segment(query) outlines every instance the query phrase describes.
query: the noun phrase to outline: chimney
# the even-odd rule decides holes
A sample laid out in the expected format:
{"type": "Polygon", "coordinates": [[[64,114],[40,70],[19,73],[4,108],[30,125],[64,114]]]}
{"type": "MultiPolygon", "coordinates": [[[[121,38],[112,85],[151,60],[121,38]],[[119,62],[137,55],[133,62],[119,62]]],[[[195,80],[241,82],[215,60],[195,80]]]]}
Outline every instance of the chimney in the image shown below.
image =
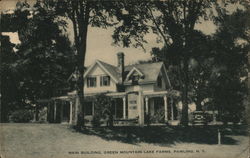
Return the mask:
{"type": "Polygon", "coordinates": [[[124,53],[122,52],[118,52],[117,55],[118,60],[117,63],[118,63],[117,66],[121,74],[120,78],[121,77],[122,84],[124,80],[125,75],[124,77],[124,53]]]}

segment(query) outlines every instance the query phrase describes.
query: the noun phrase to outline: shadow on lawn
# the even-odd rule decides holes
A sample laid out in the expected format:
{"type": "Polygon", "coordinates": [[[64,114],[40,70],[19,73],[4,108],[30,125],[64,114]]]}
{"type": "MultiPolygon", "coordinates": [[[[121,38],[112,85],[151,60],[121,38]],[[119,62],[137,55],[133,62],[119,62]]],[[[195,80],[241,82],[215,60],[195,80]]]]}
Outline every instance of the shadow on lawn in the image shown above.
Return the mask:
{"type": "Polygon", "coordinates": [[[81,133],[89,135],[93,135],[98,136],[106,140],[114,140],[124,142],[122,143],[136,144],[141,142],[146,143],[150,143],[162,146],[170,146],[176,143],[186,143],[209,144],[217,144],[218,134],[217,132],[219,127],[221,129],[222,139],[222,144],[232,145],[237,144],[237,141],[230,137],[230,135],[247,135],[246,129],[243,127],[228,127],[208,126],[203,128],[201,127],[187,127],[173,126],[175,127],[167,126],[163,126],[141,127],[130,126],[128,127],[117,127],[109,128],[105,127],[93,128],[86,128],[81,131],[81,133]]]}

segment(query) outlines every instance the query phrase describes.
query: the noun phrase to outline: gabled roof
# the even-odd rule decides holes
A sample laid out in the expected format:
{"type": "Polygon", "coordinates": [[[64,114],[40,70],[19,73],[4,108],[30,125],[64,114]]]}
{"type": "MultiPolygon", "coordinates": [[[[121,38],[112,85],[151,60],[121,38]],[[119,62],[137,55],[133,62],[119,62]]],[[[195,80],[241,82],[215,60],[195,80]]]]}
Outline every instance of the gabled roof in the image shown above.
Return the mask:
{"type": "Polygon", "coordinates": [[[115,66],[104,62],[99,60],[97,61],[101,63],[101,65],[104,65],[102,66],[110,72],[110,74],[113,74],[111,75],[119,81],[120,75],[119,69],[115,66]]]}
{"type": "Polygon", "coordinates": [[[144,77],[144,74],[138,69],[139,68],[133,67],[127,75],[125,80],[129,80],[131,75],[135,72],[136,72],[141,76],[139,77],[144,77]]]}
{"type": "MultiPolygon", "coordinates": [[[[157,62],[155,63],[147,63],[131,65],[125,67],[125,74],[127,71],[127,74],[132,71],[134,67],[135,68],[139,70],[144,76],[144,78],[139,80],[139,83],[153,83],[157,81],[157,78],[160,72],[162,67],[165,67],[163,63],[164,62],[157,62]]],[[[131,80],[127,80],[129,79],[127,77],[124,83],[126,84],[130,84],[131,82],[131,80]]]]}
{"type": "MultiPolygon", "coordinates": [[[[131,84],[132,82],[129,77],[131,75],[136,71],[136,72],[142,76],[143,76],[139,81],[140,84],[154,83],[157,81],[157,77],[158,77],[161,70],[165,71],[166,76],[170,86],[170,83],[169,78],[168,78],[166,69],[163,63],[164,62],[158,62],[154,63],[148,63],[129,65],[124,67],[125,75],[125,79],[124,84],[127,85],[131,84]]],[[[85,72],[84,76],[85,78],[88,74],[94,67],[97,63],[101,68],[101,69],[107,73],[116,83],[121,83],[121,73],[118,68],[118,67],[115,66],[104,62],[99,60],[96,60],[94,64],[87,68],[86,72],[85,72]]]]}
{"type": "Polygon", "coordinates": [[[119,75],[118,68],[117,68],[114,66],[106,63],[99,60],[96,60],[94,64],[93,64],[89,67],[88,68],[86,72],[84,73],[84,77],[86,77],[91,71],[95,66],[95,65],[99,65],[104,72],[106,72],[117,84],[119,81],[119,75]]]}

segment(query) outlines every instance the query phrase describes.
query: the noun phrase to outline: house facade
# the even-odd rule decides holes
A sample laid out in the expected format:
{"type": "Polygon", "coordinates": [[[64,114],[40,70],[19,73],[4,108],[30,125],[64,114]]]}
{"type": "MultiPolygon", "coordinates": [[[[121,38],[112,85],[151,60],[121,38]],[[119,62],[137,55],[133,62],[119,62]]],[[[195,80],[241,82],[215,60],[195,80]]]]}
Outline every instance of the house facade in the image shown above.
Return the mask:
{"type": "MultiPolygon", "coordinates": [[[[96,95],[103,94],[112,98],[112,113],[115,121],[122,121],[137,120],[138,125],[144,125],[146,117],[150,118],[150,123],[165,123],[179,118],[179,109],[177,105],[177,99],[180,95],[178,91],[173,90],[169,78],[166,67],[163,62],[137,64],[131,65],[124,65],[125,57],[124,53],[120,52],[117,55],[117,64],[116,66],[97,60],[90,66],[86,70],[84,76],[84,106],[85,120],[91,120],[95,112],[94,102],[94,98],[96,95]]],[[[67,96],[64,96],[53,98],[54,102],[48,106],[48,118],[52,122],[76,124],[78,107],[79,100],[76,96],[75,90],[74,92],[69,92],[67,96]]]]}

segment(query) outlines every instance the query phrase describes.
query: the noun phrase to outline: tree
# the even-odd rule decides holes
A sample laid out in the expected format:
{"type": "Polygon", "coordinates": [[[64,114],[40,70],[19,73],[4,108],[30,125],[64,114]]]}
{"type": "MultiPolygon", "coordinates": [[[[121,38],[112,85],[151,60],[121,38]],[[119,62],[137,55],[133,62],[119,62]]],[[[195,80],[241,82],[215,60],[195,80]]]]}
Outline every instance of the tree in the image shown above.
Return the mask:
{"type": "Polygon", "coordinates": [[[39,2],[51,10],[56,10],[56,14],[67,18],[71,21],[73,25],[74,39],[74,44],[76,51],[76,70],[79,71],[79,78],[77,82],[77,95],[80,100],[80,104],[78,106],[79,111],[78,112],[77,127],[84,127],[84,120],[82,120],[84,117],[84,108],[83,104],[84,100],[84,94],[83,90],[84,82],[83,76],[84,72],[84,64],[85,60],[86,48],[88,29],[89,26],[96,27],[100,27],[105,28],[109,26],[113,26],[117,22],[112,18],[117,12],[121,12],[119,2],[112,1],[108,2],[103,1],[99,0],[94,1],[88,0],[43,0],[39,2]]]}
{"type": "MultiPolygon", "coordinates": [[[[31,8],[27,2],[18,2],[16,8],[9,21],[14,30],[18,32],[19,37],[21,44],[17,46],[17,52],[12,54],[16,56],[14,60],[10,61],[6,59],[8,63],[16,66],[13,68],[14,72],[15,80],[17,80],[17,90],[14,94],[19,95],[22,104],[30,107],[31,109],[35,104],[36,111],[38,111],[38,105],[37,101],[40,99],[47,99],[56,96],[59,88],[65,87],[67,84],[67,80],[73,70],[73,52],[71,48],[71,44],[67,37],[62,34],[62,29],[65,25],[51,13],[46,10],[38,3],[37,3],[31,8]]],[[[11,52],[4,51],[7,55],[11,56],[11,52]]],[[[13,96],[6,93],[5,95],[13,96]]]]}
{"type": "MultiPolygon", "coordinates": [[[[246,97],[246,85],[245,83],[247,71],[247,59],[246,55],[249,48],[249,37],[246,32],[250,29],[246,19],[249,15],[249,11],[238,10],[232,14],[224,14],[220,16],[216,20],[218,27],[217,32],[211,36],[205,36],[198,32],[196,34],[191,46],[192,50],[190,54],[189,68],[190,90],[189,99],[195,102],[197,111],[202,109],[201,103],[207,100],[213,107],[213,109],[219,109],[221,114],[225,113],[230,114],[235,121],[242,117],[242,113],[244,110],[244,104],[243,102],[246,97]]],[[[152,49],[152,53],[154,60],[162,60],[171,65],[170,69],[171,77],[173,77],[172,81],[175,81],[173,85],[175,89],[179,89],[178,78],[176,75],[176,69],[171,64],[171,60],[173,60],[173,56],[171,56],[168,48],[165,47],[161,49],[157,48],[152,49]]]]}
{"type": "Polygon", "coordinates": [[[8,120],[8,116],[13,110],[18,109],[21,105],[21,94],[18,89],[19,85],[18,79],[16,77],[16,67],[15,62],[18,58],[13,49],[15,45],[10,42],[10,40],[9,36],[5,36],[1,34],[1,51],[0,55],[1,63],[0,67],[1,85],[1,90],[0,94],[1,100],[1,120],[0,122],[7,122],[8,120]]]}
{"type": "MultiPolygon", "coordinates": [[[[189,90],[188,97],[189,103],[195,102],[196,106],[196,110],[201,111],[202,109],[201,102],[210,97],[209,92],[209,86],[208,84],[212,70],[213,60],[211,60],[210,52],[212,47],[210,46],[211,41],[211,37],[205,35],[199,31],[196,31],[195,36],[190,44],[191,49],[189,55],[188,67],[189,69],[189,90]]],[[[168,68],[168,71],[173,88],[177,90],[181,90],[181,86],[180,79],[182,76],[180,73],[179,67],[175,64],[176,60],[171,51],[174,51],[169,48],[165,46],[161,49],[157,48],[152,49],[151,53],[153,60],[160,61],[164,61],[168,68]]]]}
{"type": "Polygon", "coordinates": [[[214,76],[210,86],[213,92],[213,103],[218,107],[222,114],[231,115],[229,116],[235,120],[232,121],[236,121],[242,119],[245,108],[244,100],[246,100],[247,96],[247,71],[248,73],[247,66],[248,61],[247,59],[247,55],[249,48],[250,37],[249,34],[250,27],[248,19],[250,13],[248,8],[245,10],[238,10],[232,14],[223,14],[215,20],[219,27],[213,38],[213,50],[214,62],[217,68],[214,76]]]}
{"type": "Polygon", "coordinates": [[[189,76],[190,72],[189,73],[188,63],[190,60],[190,54],[192,51],[192,42],[195,36],[195,24],[199,22],[202,19],[207,20],[210,18],[214,18],[216,14],[213,10],[214,8],[219,12],[224,12],[225,10],[221,4],[237,3],[236,2],[226,1],[221,2],[204,0],[171,0],[165,1],[158,0],[154,1],[149,1],[139,2],[125,1],[126,5],[124,5],[128,13],[127,17],[120,17],[124,19],[123,25],[119,26],[116,30],[113,36],[116,43],[120,43],[122,40],[123,45],[127,46],[131,45],[138,46],[142,46],[146,42],[143,38],[145,34],[149,33],[150,28],[153,33],[157,34],[160,38],[159,40],[163,41],[165,45],[170,51],[174,60],[175,64],[178,68],[179,79],[179,83],[182,94],[182,99],[183,105],[181,122],[184,126],[188,126],[188,93],[190,88],[189,85],[190,80],[189,76]]]}
{"type": "MultiPolygon", "coordinates": [[[[71,72],[73,68],[72,63],[73,53],[70,42],[67,37],[62,34],[62,30],[59,28],[62,21],[57,21],[56,17],[43,8],[38,2],[34,6],[35,10],[34,10],[33,14],[27,16],[33,16],[28,19],[27,23],[24,24],[25,28],[21,27],[18,29],[21,42],[18,52],[17,52],[22,60],[20,60],[23,71],[24,81],[25,92],[31,101],[35,101],[39,99],[48,98],[55,96],[55,91],[59,88],[66,84],[67,79],[71,72]]],[[[18,18],[23,18],[20,15],[25,8],[21,8],[21,10],[17,9],[15,12],[18,18]]]]}

